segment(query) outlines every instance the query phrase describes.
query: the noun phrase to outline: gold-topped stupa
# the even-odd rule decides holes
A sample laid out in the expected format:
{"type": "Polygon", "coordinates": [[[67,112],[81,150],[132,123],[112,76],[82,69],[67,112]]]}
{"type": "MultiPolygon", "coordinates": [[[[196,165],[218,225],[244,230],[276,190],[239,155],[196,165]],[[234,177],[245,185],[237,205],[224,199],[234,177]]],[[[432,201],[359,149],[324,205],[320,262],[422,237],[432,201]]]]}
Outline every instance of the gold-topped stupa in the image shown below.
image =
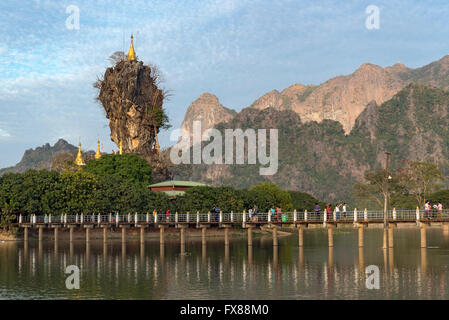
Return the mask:
{"type": "Polygon", "coordinates": [[[75,162],[76,165],[80,166],[84,166],[85,164],[83,160],[81,149],[81,142],[79,142],[79,147],[77,156],[75,162]]]}
{"type": "Polygon", "coordinates": [[[119,154],[122,155],[123,153],[123,146],[122,141],[120,141],[119,150],[119,154]]]}
{"type": "Polygon", "coordinates": [[[97,151],[96,149],[95,159],[100,159],[101,157],[100,146],[100,142],[101,141],[97,140],[97,151]]]}
{"type": "Polygon", "coordinates": [[[131,40],[130,47],[128,52],[127,59],[129,61],[134,61],[136,60],[136,56],[133,45],[133,35],[131,35],[131,40]]]}

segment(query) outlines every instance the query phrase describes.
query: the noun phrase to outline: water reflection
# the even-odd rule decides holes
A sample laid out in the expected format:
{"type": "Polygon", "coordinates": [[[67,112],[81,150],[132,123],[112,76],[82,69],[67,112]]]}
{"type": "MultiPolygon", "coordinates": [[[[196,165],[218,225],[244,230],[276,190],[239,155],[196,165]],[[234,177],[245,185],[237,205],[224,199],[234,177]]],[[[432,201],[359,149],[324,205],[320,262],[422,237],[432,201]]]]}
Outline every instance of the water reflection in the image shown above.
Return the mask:
{"type": "Polygon", "coordinates": [[[188,297],[194,299],[403,299],[449,299],[448,289],[449,273],[447,263],[448,245],[441,230],[428,230],[428,239],[437,249],[419,249],[419,230],[397,230],[395,248],[384,250],[378,245],[383,231],[365,229],[364,247],[358,247],[357,231],[334,233],[335,245],[329,249],[327,232],[318,230],[305,233],[303,247],[298,247],[297,234],[287,237],[279,237],[279,246],[273,246],[272,237],[255,237],[250,247],[245,238],[239,240],[231,239],[228,247],[223,240],[209,239],[205,242],[188,239],[188,245],[181,254],[179,241],[168,241],[161,245],[156,241],[129,241],[125,243],[118,241],[74,241],[70,243],[61,239],[56,242],[50,241],[0,244],[0,290],[7,290],[9,298],[40,298],[175,299],[188,297]],[[75,293],[65,289],[65,267],[71,263],[81,268],[81,290],[75,293]],[[365,268],[369,265],[378,265],[381,271],[381,290],[367,290],[365,286],[365,268]]]}

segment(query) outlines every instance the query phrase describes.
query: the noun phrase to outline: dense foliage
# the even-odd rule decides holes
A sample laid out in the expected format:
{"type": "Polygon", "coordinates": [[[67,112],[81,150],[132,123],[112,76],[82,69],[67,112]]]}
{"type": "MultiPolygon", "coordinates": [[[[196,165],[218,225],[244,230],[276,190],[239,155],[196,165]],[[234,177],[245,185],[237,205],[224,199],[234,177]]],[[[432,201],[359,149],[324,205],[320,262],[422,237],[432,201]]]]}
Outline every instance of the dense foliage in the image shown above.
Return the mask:
{"type": "MultiPolygon", "coordinates": [[[[270,183],[261,183],[248,190],[237,190],[231,187],[195,187],[187,190],[183,196],[179,196],[175,199],[168,198],[164,193],[151,191],[141,179],[137,179],[135,173],[140,172],[148,173],[148,169],[143,166],[136,166],[132,160],[129,164],[133,170],[126,166],[116,171],[108,171],[112,161],[106,157],[105,161],[96,160],[97,164],[88,166],[85,170],[75,172],[67,171],[62,173],[43,170],[39,171],[30,170],[23,174],[10,173],[0,177],[0,202],[1,218],[0,222],[3,226],[9,223],[9,219],[20,213],[26,215],[33,214],[42,215],[50,213],[54,215],[83,213],[88,214],[106,214],[111,212],[128,213],[141,213],[170,210],[172,212],[209,212],[215,205],[225,212],[249,210],[256,202],[260,212],[266,212],[272,205],[281,207],[283,211],[293,210],[291,194],[270,183]]],[[[306,208],[312,209],[315,199],[305,193],[299,197],[296,193],[294,197],[298,209],[306,208]]]]}
{"type": "Polygon", "coordinates": [[[113,176],[125,181],[138,184],[145,186],[151,184],[151,176],[152,170],[151,165],[149,165],[147,161],[134,154],[125,154],[121,155],[109,154],[105,154],[100,159],[93,161],[89,161],[84,169],[85,172],[94,174],[99,177],[104,177],[113,176]]]}

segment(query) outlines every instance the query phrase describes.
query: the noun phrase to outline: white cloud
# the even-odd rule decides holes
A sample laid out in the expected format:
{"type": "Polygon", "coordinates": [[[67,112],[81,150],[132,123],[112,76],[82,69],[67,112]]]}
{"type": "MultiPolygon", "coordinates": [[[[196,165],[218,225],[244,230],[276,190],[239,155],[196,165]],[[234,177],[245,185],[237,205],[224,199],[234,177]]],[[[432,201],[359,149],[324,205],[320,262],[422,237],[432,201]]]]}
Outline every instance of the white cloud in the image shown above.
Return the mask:
{"type": "Polygon", "coordinates": [[[0,138],[8,138],[12,136],[9,134],[9,133],[2,129],[0,129],[0,138]]]}

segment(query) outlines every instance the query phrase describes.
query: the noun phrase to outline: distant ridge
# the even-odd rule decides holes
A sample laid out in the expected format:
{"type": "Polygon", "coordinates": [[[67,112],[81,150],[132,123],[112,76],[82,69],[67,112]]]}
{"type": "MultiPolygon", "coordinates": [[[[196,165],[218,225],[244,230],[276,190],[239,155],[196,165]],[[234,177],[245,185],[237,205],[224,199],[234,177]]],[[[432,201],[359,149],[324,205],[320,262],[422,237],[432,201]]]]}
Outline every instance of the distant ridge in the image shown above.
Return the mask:
{"type": "Polygon", "coordinates": [[[52,161],[55,155],[65,152],[74,152],[78,149],[75,145],[69,144],[65,139],[60,139],[52,146],[48,143],[34,149],[30,149],[26,150],[20,162],[14,166],[2,169],[0,169],[0,175],[10,172],[15,173],[22,173],[30,169],[50,169],[52,161]]]}

